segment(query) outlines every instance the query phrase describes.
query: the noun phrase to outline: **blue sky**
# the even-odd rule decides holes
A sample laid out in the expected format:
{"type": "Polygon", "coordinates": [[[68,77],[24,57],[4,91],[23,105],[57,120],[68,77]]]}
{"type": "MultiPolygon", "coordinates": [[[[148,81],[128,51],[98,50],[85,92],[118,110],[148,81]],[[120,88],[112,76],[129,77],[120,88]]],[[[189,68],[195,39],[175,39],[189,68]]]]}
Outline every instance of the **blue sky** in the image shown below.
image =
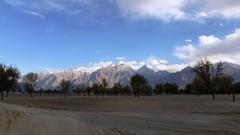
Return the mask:
{"type": "Polygon", "coordinates": [[[110,64],[117,64],[122,63],[127,64],[135,68],[146,65],[155,70],[162,70],[177,71],[188,65],[193,64],[196,59],[202,57],[207,57],[214,62],[221,60],[230,62],[240,64],[239,55],[240,51],[239,47],[240,39],[239,21],[240,17],[240,2],[235,0],[223,0],[219,1],[213,0],[210,2],[206,0],[200,2],[196,0],[169,0],[169,2],[165,2],[157,0],[85,0],[50,0],[46,1],[38,0],[34,1],[26,0],[1,0],[0,5],[0,61],[7,64],[15,65],[24,73],[32,71],[36,72],[53,69],[60,69],[73,68],[83,66],[87,67],[92,66],[106,66],[110,64]],[[217,2],[219,6],[216,6],[217,2]]]}

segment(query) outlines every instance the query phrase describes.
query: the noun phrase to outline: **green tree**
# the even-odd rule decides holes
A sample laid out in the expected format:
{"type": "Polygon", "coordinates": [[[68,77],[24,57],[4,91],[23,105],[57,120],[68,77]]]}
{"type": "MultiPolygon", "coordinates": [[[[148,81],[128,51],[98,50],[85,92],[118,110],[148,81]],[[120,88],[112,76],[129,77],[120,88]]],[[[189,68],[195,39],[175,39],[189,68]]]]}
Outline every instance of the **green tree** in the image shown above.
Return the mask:
{"type": "Polygon", "coordinates": [[[235,83],[233,85],[234,91],[238,94],[240,94],[240,82],[235,83]]]}
{"type": "Polygon", "coordinates": [[[144,86],[141,93],[147,96],[151,96],[152,94],[152,87],[149,85],[144,85],[144,86]]]}
{"type": "Polygon", "coordinates": [[[92,91],[92,87],[86,87],[85,89],[85,93],[86,92],[88,96],[91,96],[92,91]]]}
{"type": "Polygon", "coordinates": [[[193,70],[196,74],[196,78],[195,79],[198,77],[202,80],[203,80],[205,84],[207,89],[212,93],[212,97],[214,101],[215,99],[215,95],[214,91],[211,86],[211,73],[213,68],[211,62],[206,59],[204,60],[202,60],[198,61],[198,62],[195,66],[193,70]]]}
{"type": "Polygon", "coordinates": [[[178,85],[177,84],[173,84],[167,83],[165,84],[164,85],[164,93],[167,94],[177,94],[178,90],[178,85]]]}
{"type": "Polygon", "coordinates": [[[232,99],[234,103],[236,99],[235,98],[235,91],[233,83],[233,78],[230,76],[224,75],[226,76],[222,76],[219,80],[220,80],[219,83],[219,92],[224,93],[232,94],[232,99]]]}
{"type": "Polygon", "coordinates": [[[101,85],[100,85],[96,83],[95,82],[92,86],[93,92],[95,95],[99,95],[101,92],[101,85]]]}
{"type": "Polygon", "coordinates": [[[213,75],[212,80],[212,91],[217,92],[215,93],[219,93],[223,92],[223,94],[225,90],[223,89],[224,87],[222,84],[222,82],[226,79],[231,79],[227,77],[229,76],[225,76],[223,72],[224,66],[225,65],[221,62],[220,61],[217,65],[216,70],[215,68],[215,73],[213,70],[212,77],[213,75]]]}
{"type": "Polygon", "coordinates": [[[188,94],[186,95],[191,94],[192,94],[192,85],[191,84],[187,84],[184,90],[184,94],[188,94]]]}
{"type": "Polygon", "coordinates": [[[140,75],[136,74],[137,75],[132,76],[130,83],[131,87],[133,91],[134,96],[139,98],[139,97],[141,93],[139,92],[143,91],[144,88],[147,84],[148,86],[148,83],[144,77],[140,75]]]}
{"type": "Polygon", "coordinates": [[[164,85],[162,84],[157,84],[154,89],[154,92],[156,95],[163,94],[164,90],[164,85]]]}
{"type": "Polygon", "coordinates": [[[111,88],[111,92],[109,92],[113,95],[115,95],[124,94],[124,90],[121,84],[119,83],[115,83],[113,87],[111,88]]]}
{"type": "Polygon", "coordinates": [[[31,98],[33,98],[33,93],[36,89],[37,85],[38,74],[36,73],[31,72],[27,74],[27,76],[26,74],[24,78],[27,83],[26,85],[25,83],[25,88],[28,93],[30,94],[31,98]]]}
{"type": "Polygon", "coordinates": [[[212,64],[209,60],[205,59],[203,60],[198,61],[198,62],[195,66],[193,70],[194,71],[196,75],[195,77],[197,77],[201,78],[204,82],[206,86],[207,90],[208,89],[212,96],[212,99],[215,100],[215,95],[216,87],[219,87],[216,84],[218,83],[214,83],[214,80],[218,80],[215,78],[218,78],[224,75],[223,72],[224,66],[222,62],[219,62],[216,67],[216,69],[215,70],[212,64]]]}
{"type": "Polygon", "coordinates": [[[66,97],[67,93],[70,89],[71,85],[71,82],[67,80],[63,79],[60,84],[63,92],[64,93],[64,97],[66,97]]]}
{"type": "Polygon", "coordinates": [[[191,87],[192,91],[191,94],[197,94],[198,95],[205,94],[209,93],[209,90],[205,81],[197,75],[196,75],[192,83],[191,82],[191,87]]]}
{"type": "Polygon", "coordinates": [[[7,94],[6,92],[6,97],[8,97],[8,93],[11,91],[15,91],[18,86],[17,83],[18,85],[18,80],[20,77],[20,73],[17,68],[9,66],[7,70],[8,77],[9,79],[6,83],[7,87],[6,85],[6,90],[7,94]]]}
{"type": "Polygon", "coordinates": [[[4,91],[6,91],[8,96],[8,93],[9,91],[14,89],[15,87],[16,89],[18,78],[19,80],[20,74],[17,68],[11,66],[7,66],[3,64],[0,64],[0,84],[1,100],[5,99],[4,98],[4,91]]]}
{"type": "Polygon", "coordinates": [[[123,89],[123,95],[128,95],[129,97],[132,93],[131,88],[127,85],[128,86],[124,86],[123,89]]]}

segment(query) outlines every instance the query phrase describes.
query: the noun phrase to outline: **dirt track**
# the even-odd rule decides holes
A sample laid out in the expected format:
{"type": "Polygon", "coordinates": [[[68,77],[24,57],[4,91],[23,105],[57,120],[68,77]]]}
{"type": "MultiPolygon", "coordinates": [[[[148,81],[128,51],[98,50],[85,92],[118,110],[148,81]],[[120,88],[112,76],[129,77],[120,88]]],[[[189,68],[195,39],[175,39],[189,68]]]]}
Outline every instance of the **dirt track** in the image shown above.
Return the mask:
{"type": "Polygon", "coordinates": [[[33,101],[24,97],[15,97],[7,100],[4,104],[0,104],[0,135],[148,135],[171,134],[184,135],[189,134],[210,135],[214,134],[221,135],[229,134],[234,135],[240,134],[240,101],[232,104],[230,96],[218,96],[216,101],[212,101],[209,96],[197,97],[199,96],[161,96],[159,97],[144,97],[137,100],[130,97],[94,97],[90,98],[84,97],[69,97],[66,99],[59,97],[36,97],[33,101]],[[11,105],[5,103],[8,103],[21,105],[22,106],[11,105]]]}

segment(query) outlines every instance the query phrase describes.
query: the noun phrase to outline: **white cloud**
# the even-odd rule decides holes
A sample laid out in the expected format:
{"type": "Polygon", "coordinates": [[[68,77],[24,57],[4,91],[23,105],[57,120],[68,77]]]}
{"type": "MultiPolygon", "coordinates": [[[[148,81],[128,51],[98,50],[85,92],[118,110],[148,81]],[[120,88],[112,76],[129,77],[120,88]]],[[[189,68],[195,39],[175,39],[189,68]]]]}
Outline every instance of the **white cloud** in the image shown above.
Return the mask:
{"type": "Polygon", "coordinates": [[[70,14],[73,15],[81,13],[88,13],[97,10],[96,13],[101,12],[107,8],[109,8],[108,13],[113,9],[111,8],[117,6],[120,14],[124,17],[138,19],[154,19],[161,20],[166,22],[173,21],[180,21],[184,20],[193,21],[202,21],[206,19],[212,18],[229,19],[240,19],[240,0],[169,0],[165,1],[161,0],[103,0],[100,2],[97,0],[37,0],[33,1],[29,0],[5,0],[3,1],[18,8],[22,10],[27,10],[39,12],[50,11],[70,14]],[[107,3],[105,7],[102,4],[107,3]]]}
{"type": "Polygon", "coordinates": [[[239,28],[235,30],[234,33],[231,34],[226,36],[225,38],[227,38],[225,39],[229,41],[234,40],[239,40],[240,38],[240,29],[239,28]]]}
{"type": "Polygon", "coordinates": [[[189,59],[193,59],[191,58],[195,56],[193,55],[195,55],[197,51],[195,47],[191,44],[189,44],[181,47],[177,47],[175,51],[175,54],[178,58],[186,60],[189,59]]]}
{"type": "Polygon", "coordinates": [[[238,0],[169,0],[165,1],[155,0],[117,0],[118,5],[124,16],[129,16],[135,18],[152,18],[161,20],[166,21],[170,21],[189,20],[193,21],[194,20],[201,21],[205,19],[212,18],[235,19],[240,19],[240,1],[238,0]]]}
{"type": "Polygon", "coordinates": [[[164,71],[174,72],[179,71],[186,67],[188,65],[184,64],[168,64],[168,61],[163,59],[161,59],[154,57],[150,57],[142,61],[134,61],[136,60],[131,61],[124,59],[125,60],[120,60],[119,59],[118,64],[124,64],[129,66],[136,70],[140,68],[145,65],[151,69],[153,69],[155,71],[166,70],[164,71]]]}
{"type": "Polygon", "coordinates": [[[168,64],[168,61],[154,57],[150,57],[144,60],[140,61],[132,60],[132,61],[122,57],[117,57],[117,62],[115,63],[111,61],[103,61],[95,63],[90,63],[88,68],[94,70],[95,70],[99,69],[103,67],[107,67],[113,65],[118,65],[123,64],[128,66],[135,70],[139,69],[144,66],[146,65],[149,68],[154,70],[155,71],[165,71],[174,72],[179,71],[189,65],[185,64],[168,64]]]}
{"type": "Polygon", "coordinates": [[[165,21],[176,20],[181,20],[185,18],[186,16],[184,11],[180,9],[184,6],[184,0],[169,0],[165,1],[155,0],[117,0],[117,3],[124,16],[127,16],[141,18],[153,18],[160,19],[165,21]]]}
{"type": "Polygon", "coordinates": [[[203,35],[199,37],[200,46],[201,45],[203,46],[216,45],[222,41],[218,38],[212,35],[208,36],[203,35]]]}
{"type": "Polygon", "coordinates": [[[29,14],[34,16],[39,17],[43,19],[45,19],[45,16],[40,13],[33,11],[25,11],[26,14],[29,14]]]}
{"type": "Polygon", "coordinates": [[[191,43],[193,41],[190,39],[185,39],[185,42],[191,43]]]}
{"type": "Polygon", "coordinates": [[[123,57],[116,57],[116,60],[121,61],[127,60],[123,57]]]}
{"type": "Polygon", "coordinates": [[[238,64],[240,64],[240,29],[236,29],[232,34],[227,35],[222,39],[219,38],[212,35],[208,36],[203,35],[199,37],[199,43],[197,46],[191,45],[185,45],[181,47],[177,47],[175,50],[175,54],[179,59],[183,60],[188,63],[192,63],[201,58],[207,57],[210,61],[214,62],[223,61],[230,62],[238,64]]]}
{"type": "Polygon", "coordinates": [[[129,61],[125,60],[122,60],[118,61],[118,64],[123,64],[131,67],[131,68],[135,69],[135,70],[140,68],[145,65],[145,62],[141,61],[140,62],[136,61],[129,61]]]}
{"type": "Polygon", "coordinates": [[[163,70],[167,71],[172,72],[180,71],[181,70],[187,66],[186,64],[168,64],[168,61],[161,59],[159,59],[155,57],[151,57],[149,58],[145,61],[145,65],[150,68],[156,71],[163,70]]]}
{"type": "Polygon", "coordinates": [[[57,12],[61,12],[69,14],[77,14],[81,12],[82,8],[82,6],[85,6],[90,7],[90,1],[86,0],[37,0],[33,1],[29,0],[4,0],[4,2],[18,8],[19,9],[23,11],[28,10],[37,12],[41,11],[43,12],[50,11],[57,12]]]}
{"type": "Polygon", "coordinates": [[[93,63],[94,64],[90,63],[89,66],[91,67],[95,67],[97,69],[104,67],[106,67],[114,64],[113,63],[112,61],[99,61],[101,62],[93,63]]]}
{"type": "Polygon", "coordinates": [[[195,16],[195,17],[206,18],[208,17],[208,14],[204,12],[199,12],[201,13],[197,13],[195,16]]]}
{"type": "MultiPolygon", "coordinates": [[[[181,70],[190,65],[186,64],[168,64],[168,61],[154,57],[150,57],[144,60],[140,61],[132,60],[134,61],[132,61],[125,59],[120,59],[115,63],[111,61],[102,61],[94,63],[91,63],[87,66],[83,66],[76,68],[75,68],[72,70],[89,72],[91,73],[101,68],[110,66],[119,65],[123,64],[130,67],[135,70],[137,70],[144,66],[146,66],[151,69],[155,71],[163,71],[176,72],[181,70]]],[[[61,70],[50,68],[46,68],[46,71],[51,73],[55,73],[64,71],[66,70],[61,70]]],[[[120,57],[118,58],[122,58],[124,57],[120,57]]]]}
{"type": "Polygon", "coordinates": [[[223,18],[230,19],[239,19],[240,17],[240,12],[239,14],[240,8],[240,1],[236,0],[213,0],[211,4],[210,2],[210,5],[206,6],[208,8],[207,11],[209,15],[209,16],[213,16],[214,18],[214,16],[218,17],[222,16],[223,18]]]}

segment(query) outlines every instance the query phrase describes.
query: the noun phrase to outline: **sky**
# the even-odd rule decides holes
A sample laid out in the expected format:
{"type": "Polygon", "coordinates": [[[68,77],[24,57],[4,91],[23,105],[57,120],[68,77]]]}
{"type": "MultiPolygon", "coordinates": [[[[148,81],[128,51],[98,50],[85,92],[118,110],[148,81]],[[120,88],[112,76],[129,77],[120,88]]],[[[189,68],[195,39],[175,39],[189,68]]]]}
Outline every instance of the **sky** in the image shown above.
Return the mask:
{"type": "Polygon", "coordinates": [[[18,67],[23,74],[29,72],[35,72],[82,67],[105,67],[112,64],[125,64],[137,69],[144,65],[156,70],[167,70],[171,72],[175,72],[180,70],[189,65],[192,65],[201,58],[207,58],[213,62],[223,61],[240,64],[240,1],[238,0],[166,0],[33,0],[0,0],[0,62],[18,67]]]}

